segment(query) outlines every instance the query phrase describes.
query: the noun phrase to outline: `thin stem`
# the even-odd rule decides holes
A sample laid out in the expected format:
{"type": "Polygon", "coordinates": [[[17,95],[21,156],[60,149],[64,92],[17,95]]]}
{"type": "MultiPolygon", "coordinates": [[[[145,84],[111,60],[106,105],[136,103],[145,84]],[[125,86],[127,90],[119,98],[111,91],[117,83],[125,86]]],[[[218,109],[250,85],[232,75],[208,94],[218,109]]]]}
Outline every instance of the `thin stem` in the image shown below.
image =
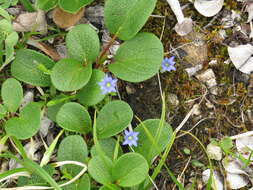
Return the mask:
{"type": "Polygon", "coordinates": [[[24,7],[27,11],[32,12],[36,11],[33,6],[31,2],[28,0],[20,0],[20,2],[24,7]]]}
{"type": "Polygon", "coordinates": [[[111,39],[105,48],[104,48],[96,62],[97,62],[98,65],[100,61],[105,55],[116,39],[117,37],[117,32],[111,39]]]}

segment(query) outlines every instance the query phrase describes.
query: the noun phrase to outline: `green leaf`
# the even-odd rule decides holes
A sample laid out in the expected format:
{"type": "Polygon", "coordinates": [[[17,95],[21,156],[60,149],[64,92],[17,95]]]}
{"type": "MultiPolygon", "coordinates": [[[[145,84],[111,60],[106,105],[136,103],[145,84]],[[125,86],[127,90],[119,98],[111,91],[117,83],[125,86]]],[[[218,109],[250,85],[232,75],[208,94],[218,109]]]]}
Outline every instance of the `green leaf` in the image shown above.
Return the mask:
{"type": "MultiPolygon", "coordinates": [[[[59,147],[57,155],[57,160],[60,161],[76,161],[84,163],[88,156],[88,151],[87,146],[85,142],[81,136],[77,135],[70,135],[63,139],[60,144],[59,147]]],[[[83,168],[79,166],[73,165],[66,165],[61,168],[61,170],[66,169],[73,177],[79,173],[83,168]]]]}
{"type": "Polygon", "coordinates": [[[40,107],[38,103],[31,102],[21,110],[20,115],[20,117],[15,117],[8,120],[5,124],[5,129],[7,133],[8,134],[17,138],[18,139],[27,139],[31,137],[36,134],[39,130],[40,126],[40,107]]]}
{"type": "Polygon", "coordinates": [[[99,85],[98,84],[104,77],[105,76],[104,72],[100,71],[101,70],[94,69],[92,72],[91,78],[87,85],[86,85],[79,91],[77,95],[78,99],[79,102],[86,106],[90,106],[94,105],[98,103],[104,99],[105,95],[101,93],[101,90],[99,85]]]}
{"type": "Polygon", "coordinates": [[[1,19],[3,20],[0,20],[0,31],[2,31],[8,34],[9,33],[13,32],[13,28],[11,22],[5,19],[1,19]]]}
{"type": "Polygon", "coordinates": [[[233,143],[232,139],[228,137],[224,137],[220,142],[220,146],[224,152],[228,154],[229,152],[230,154],[232,147],[233,149],[233,143]]]}
{"type": "Polygon", "coordinates": [[[77,187],[77,190],[90,190],[90,185],[91,187],[90,181],[90,177],[87,175],[89,174],[85,174],[80,180],[80,181],[77,187]]]}
{"type": "Polygon", "coordinates": [[[47,182],[53,187],[54,187],[55,190],[61,190],[61,188],[59,186],[49,174],[42,168],[36,163],[31,160],[27,159],[24,159],[23,166],[27,169],[32,173],[34,173],[41,177],[43,179],[47,182]]]}
{"type": "Polygon", "coordinates": [[[11,33],[6,37],[5,44],[5,56],[6,54],[5,60],[5,64],[7,64],[11,62],[14,57],[14,47],[18,41],[19,36],[18,36],[17,32],[13,32],[11,33]]]}
{"type": "Polygon", "coordinates": [[[58,2],[58,0],[36,0],[36,7],[39,9],[41,9],[45,11],[48,11],[56,6],[58,2]]]}
{"type": "Polygon", "coordinates": [[[73,59],[62,59],[58,62],[57,62],[53,68],[51,76],[52,82],[56,89],[60,90],[61,91],[73,91],[81,89],[83,86],[87,84],[91,76],[92,72],[92,66],[93,65],[89,64],[85,66],[81,63],[73,59]]]}
{"type": "Polygon", "coordinates": [[[39,71],[38,66],[39,64],[43,64],[47,69],[51,69],[54,65],[54,63],[51,59],[44,55],[33,50],[24,49],[22,50],[17,51],[15,60],[14,61],[11,65],[11,72],[13,76],[22,81],[29,84],[36,86],[41,86],[43,87],[50,86],[51,82],[50,80],[50,76],[44,73],[40,70],[39,71]]]}
{"type": "Polygon", "coordinates": [[[149,166],[145,158],[141,155],[137,153],[127,153],[120,157],[116,162],[112,170],[112,174],[113,178],[119,186],[126,187],[131,187],[140,184],[148,175],[149,166]]]}
{"type": "Polygon", "coordinates": [[[100,45],[99,39],[97,34],[96,32],[90,25],[86,24],[82,24],[74,27],[69,31],[66,38],[66,42],[68,50],[70,57],[71,58],[75,59],[81,62],[91,63],[96,60],[97,56],[99,55],[100,45]]]}
{"type": "Polygon", "coordinates": [[[107,104],[103,107],[99,113],[97,120],[97,129],[98,137],[101,138],[107,138],[115,135],[119,133],[125,129],[130,123],[132,120],[133,116],[133,112],[131,108],[126,102],[118,100],[114,101],[112,101],[107,104]]]}
{"type": "Polygon", "coordinates": [[[21,84],[17,80],[13,78],[8,78],[2,85],[1,92],[2,100],[3,98],[3,103],[10,112],[16,112],[16,111],[19,107],[21,104],[23,96],[23,90],[21,84]]]}
{"type": "Polygon", "coordinates": [[[57,114],[56,118],[57,124],[63,128],[64,129],[70,131],[82,133],[85,133],[89,131],[91,127],[91,119],[88,112],[84,107],[77,103],[71,102],[69,103],[67,103],[62,106],[57,114]]]}
{"type": "Polygon", "coordinates": [[[148,33],[140,33],[132,39],[123,43],[117,51],[114,59],[114,63],[109,65],[109,70],[119,78],[131,82],[140,82],[148,79],[155,75],[159,71],[163,58],[163,46],[161,42],[154,34],[148,33]]]}
{"type": "Polygon", "coordinates": [[[6,116],[7,112],[7,109],[4,105],[0,104],[0,119],[2,119],[6,116]]]}
{"type": "Polygon", "coordinates": [[[150,120],[146,120],[137,126],[134,130],[134,131],[139,132],[138,139],[138,146],[134,148],[135,152],[139,153],[147,159],[148,163],[152,162],[155,156],[159,155],[166,147],[170,140],[170,138],[173,132],[172,128],[169,124],[165,123],[161,132],[160,138],[158,138],[154,145],[154,141],[157,135],[158,135],[159,129],[160,120],[158,119],[148,119],[150,120]],[[152,138],[151,140],[150,136],[151,134],[152,138]]]}
{"type": "Polygon", "coordinates": [[[57,96],[53,99],[50,101],[48,102],[51,102],[52,105],[49,106],[47,103],[48,107],[47,110],[47,114],[50,120],[54,121],[55,123],[56,121],[56,117],[58,112],[63,105],[69,101],[67,100],[66,99],[66,95],[60,94],[62,95],[57,96]]]}
{"type": "Polygon", "coordinates": [[[147,3],[147,0],[107,0],[105,3],[105,24],[110,33],[117,34],[118,37],[123,40],[128,40],[132,38],[139,32],[146,22],[153,11],[155,7],[156,3],[156,0],[149,0],[147,3]]]}
{"type": "MultiPolygon", "coordinates": [[[[0,16],[4,17],[7,21],[11,22],[11,18],[8,12],[3,9],[5,8],[0,7],[0,16]]],[[[0,6],[1,6],[1,5],[0,4],[0,6]]]]}
{"type": "Polygon", "coordinates": [[[71,1],[67,0],[59,0],[59,6],[64,10],[67,12],[71,13],[75,13],[81,8],[89,4],[95,0],[75,0],[71,1]]]}
{"type": "Polygon", "coordinates": [[[119,187],[113,184],[107,184],[105,185],[98,189],[101,190],[121,190],[119,187]]]}
{"type": "MultiPolygon", "coordinates": [[[[117,143],[115,139],[111,138],[106,138],[108,139],[102,139],[98,141],[99,145],[100,145],[102,150],[103,150],[106,156],[112,160],[113,160],[114,156],[114,152],[116,147],[116,143],[117,143]]],[[[91,153],[92,157],[98,156],[99,154],[97,153],[95,145],[91,148],[91,153]]],[[[119,155],[122,155],[123,152],[121,148],[119,146],[119,155]]]]}
{"type": "Polygon", "coordinates": [[[88,171],[92,178],[93,178],[98,182],[102,184],[105,184],[113,182],[112,175],[111,176],[111,171],[113,166],[113,162],[108,157],[104,156],[103,159],[99,156],[95,156],[89,161],[88,166],[88,171]]]}

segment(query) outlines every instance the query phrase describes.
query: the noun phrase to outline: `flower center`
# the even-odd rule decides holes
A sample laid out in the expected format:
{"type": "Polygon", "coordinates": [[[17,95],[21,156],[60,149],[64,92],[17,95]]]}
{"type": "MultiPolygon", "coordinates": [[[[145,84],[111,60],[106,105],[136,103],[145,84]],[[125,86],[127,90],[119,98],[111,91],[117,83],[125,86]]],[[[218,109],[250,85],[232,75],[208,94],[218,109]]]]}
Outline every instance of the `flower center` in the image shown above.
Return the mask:
{"type": "Polygon", "coordinates": [[[169,66],[169,64],[167,63],[165,63],[165,66],[169,66]]]}
{"type": "Polygon", "coordinates": [[[133,138],[134,137],[130,136],[129,135],[128,140],[132,140],[133,138]]]}
{"type": "Polygon", "coordinates": [[[106,84],[106,87],[111,87],[111,85],[108,81],[106,84]]]}

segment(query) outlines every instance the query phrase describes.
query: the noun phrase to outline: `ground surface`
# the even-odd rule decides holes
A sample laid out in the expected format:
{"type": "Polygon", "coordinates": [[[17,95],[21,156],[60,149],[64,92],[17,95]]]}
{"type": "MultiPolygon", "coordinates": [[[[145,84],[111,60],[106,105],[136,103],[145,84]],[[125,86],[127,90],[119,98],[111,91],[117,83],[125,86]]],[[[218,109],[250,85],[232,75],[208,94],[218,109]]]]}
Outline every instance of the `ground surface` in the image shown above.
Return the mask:
{"type": "MultiPolygon", "coordinates": [[[[185,16],[193,18],[194,24],[194,30],[191,35],[184,37],[178,36],[173,29],[176,20],[167,3],[165,0],[158,0],[156,8],[153,14],[161,17],[151,17],[143,29],[143,31],[152,32],[161,38],[166,52],[173,51],[166,56],[176,55],[176,71],[164,73],[160,74],[162,90],[166,96],[167,110],[166,119],[174,129],[181,123],[194,104],[199,104],[199,111],[190,117],[182,129],[185,131],[190,131],[194,135],[206,146],[212,138],[220,139],[225,136],[231,136],[248,130],[252,130],[253,126],[252,107],[252,100],[248,91],[248,86],[250,82],[250,77],[235,69],[232,63],[224,63],[228,58],[226,47],[230,42],[236,40],[242,42],[248,39],[241,39],[240,35],[233,31],[232,27],[225,29],[227,36],[224,40],[220,37],[218,31],[224,27],[221,20],[233,10],[241,14],[242,19],[241,22],[245,21],[246,13],[242,13],[242,4],[234,0],[225,0],[225,6],[211,23],[212,18],[207,18],[201,15],[195,10],[193,5],[186,0],[180,1],[184,9],[185,16]],[[212,94],[206,83],[198,79],[196,76],[204,72],[210,68],[215,74],[217,94],[212,94]],[[185,69],[198,64],[202,64],[203,68],[194,75],[190,77],[185,69]],[[201,45],[186,45],[174,51],[175,48],[196,40],[201,42],[201,45]],[[216,60],[215,64],[210,64],[211,60],[216,60]]],[[[182,181],[186,185],[191,182],[195,183],[201,188],[201,173],[207,165],[207,160],[205,154],[196,140],[188,135],[177,138],[167,160],[167,164],[176,177],[182,173],[182,181]],[[185,154],[184,149],[189,149],[191,154],[185,154]]],[[[148,81],[136,84],[120,81],[119,88],[121,98],[130,104],[136,116],[143,120],[151,118],[160,118],[162,105],[160,94],[158,77],[156,76],[148,81]]],[[[173,189],[174,184],[165,170],[159,176],[156,182],[160,190],[166,190],[173,189]]],[[[1,75],[1,80],[9,76],[8,66],[1,75]]],[[[97,0],[92,5],[103,4],[103,0],[97,0]]],[[[218,163],[214,166],[219,167],[218,163]]]]}

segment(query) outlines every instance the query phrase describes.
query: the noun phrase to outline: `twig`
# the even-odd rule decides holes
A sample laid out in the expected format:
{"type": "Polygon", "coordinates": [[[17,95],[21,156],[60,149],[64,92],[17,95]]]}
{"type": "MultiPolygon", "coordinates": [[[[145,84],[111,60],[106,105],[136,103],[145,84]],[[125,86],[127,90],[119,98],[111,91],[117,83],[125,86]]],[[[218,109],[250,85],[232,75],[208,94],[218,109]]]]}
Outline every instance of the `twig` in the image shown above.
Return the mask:
{"type": "MultiPolygon", "coordinates": [[[[191,160],[191,156],[190,156],[183,170],[179,176],[178,176],[177,180],[180,181],[183,175],[188,167],[191,160]]],[[[176,188],[176,184],[175,184],[172,189],[173,190],[176,188]]]]}
{"type": "Polygon", "coordinates": [[[238,135],[232,136],[231,135],[230,139],[235,140],[239,138],[241,138],[248,137],[253,135],[253,131],[249,131],[238,135]]]}

